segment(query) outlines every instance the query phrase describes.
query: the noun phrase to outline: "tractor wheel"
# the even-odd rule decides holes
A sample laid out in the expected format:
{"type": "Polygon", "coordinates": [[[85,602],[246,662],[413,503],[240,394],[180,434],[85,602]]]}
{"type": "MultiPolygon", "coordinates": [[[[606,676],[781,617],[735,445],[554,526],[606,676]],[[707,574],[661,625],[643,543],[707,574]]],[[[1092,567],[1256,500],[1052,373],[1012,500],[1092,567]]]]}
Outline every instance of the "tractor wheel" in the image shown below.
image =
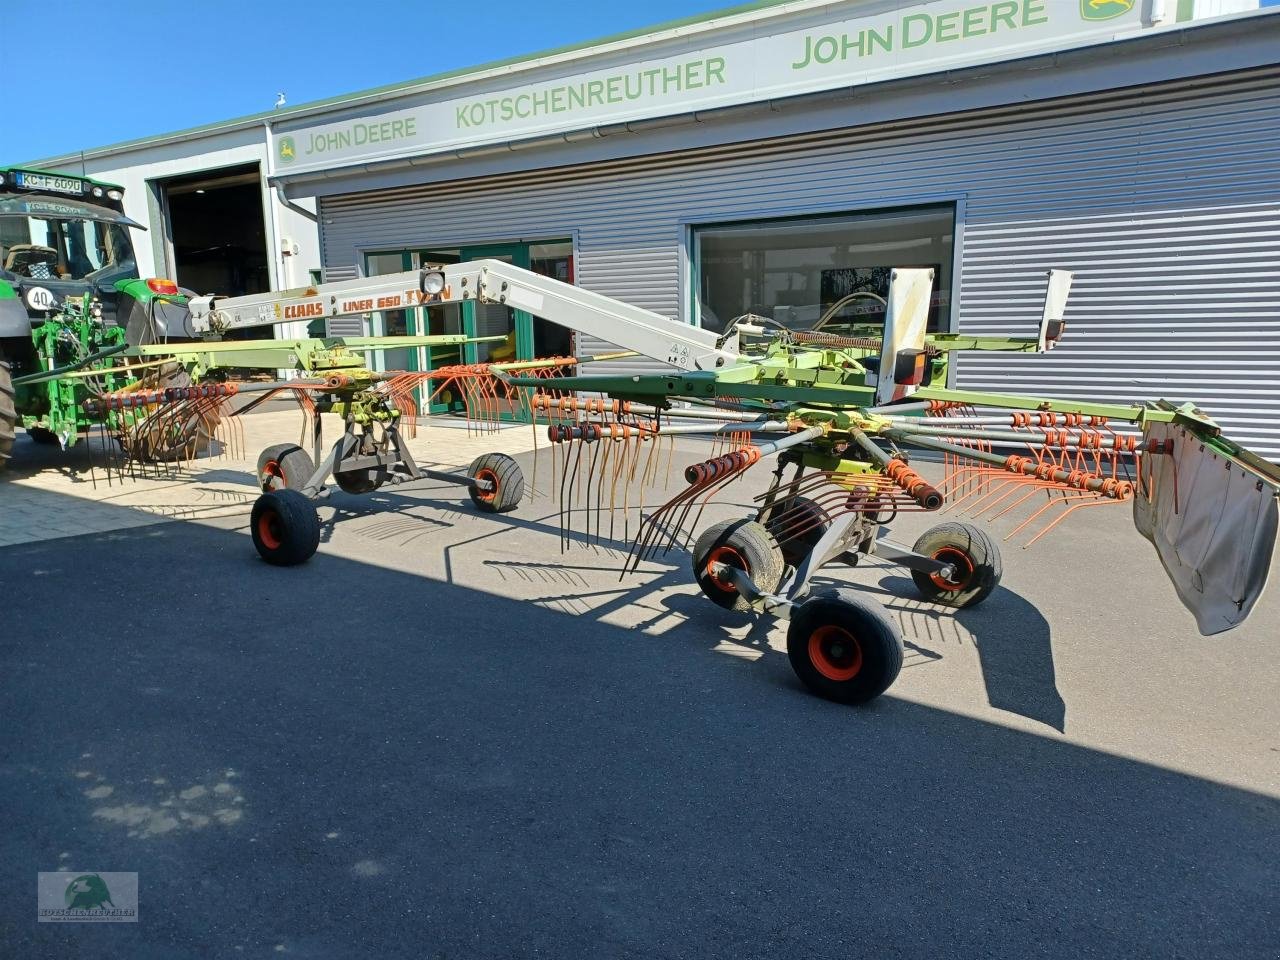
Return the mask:
{"type": "Polygon", "coordinates": [[[779,501],[774,507],[767,525],[769,531],[777,541],[785,562],[792,567],[798,567],[811,552],[830,526],[830,519],[825,510],[817,503],[809,498],[799,496],[779,501]]]}
{"type": "Polygon", "coordinates": [[[471,499],[482,512],[505,513],[515,509],[523,498],[524,490],[524,478],[518,463],[512,457],[499,453],[489,453],[476,458],[468,468],[468,476],[488,481],[495,485],[485,492],[474,487],[469,488],[471,499]]]}
{"type": "Polygon", "coordinates": [[[10,457],[16,434],[17,418],[15,400],[15,389],[12,383],[11,366],[0,357],[0,469],[3,469],[10,457]]]}
{"type": "Polygon", "coordinates": [[[259,486],[265,492],[285,489],[301,491],[314,474],[316,469],[314,462],[307,452],[295,444],[277,444],[264,449],[258,458],[257,473],[259,486]]]}
{"type": "Polygon", "coordinates": [[[781,583],[785,570],[783,554],[774,538],[764,526],[752,519],[722,521],[706,529],[696,540],[692,554],[694,576],[703,593],[716,604],[727,609],[744,612],[752,609],[749,601],[739,593],[732,581],[714,570],[716,565],[730,566],[745,572],[761,592],[774,593],[781,583]]]}
{"type": "Polygon", "coordinates": [[[897,678],[903,664],[904,648],[900,629],[880,604],[845,587],[813,595],[796,607],[792,614],[787,636],[788,657],[798,677],[811,691],[824,698],[846,704],[866,703],[882,694],[897,678]]]}
{"type": "Polygon", "coordinates": [[[279,566],[291,566],[303,563],[315,554],[320,542],[320,524],[318,514],[312,501],[296,490],[280,489],[264,493],[256,501],[251,512],[251,533],[254,545],[261,557],[268,563],[279,566]]]}
{"type": "Polygon", "coordinates": [[[387,479],[389,475],[388,469],[382,466],[336,472],[332,475],[338,487],[344,492],[350,494],[365,494],[377,490],[387,479]]]}
{"type": "Polygon", "coordinates": [[[43,445],[55,445],[60,446],[61,442],[57,434],[49,430],[38,427],[31,427],[27,429],[27,433],[32,442],[43,445]]]}
{"type": "Polygon", "coordinates": [[[981,603],[996,589],[1002,574],[1002,562],[998,547],[983,530],[968,524],[950,522],[933,526],[917,540],[913,548],[914,552],[951,563],[953,567],[952,578],[944,578],[938,575],[912,571],[912,579],[925,599],[957,608],[968,608],[981,603]]]}
{"type": "MultiPolygon", "coordinates": [[[[193,413],[180,420],[166,414],[162,409],[138,421],[129,431],[128,448],[136,460],[154,462],[170,462],[195,459],[209,451],[221,417],[215,412],[193,413]]],[[[181,368],[172,371],[166,364],[157,384],[159,388],[192,386],[192,380],[187,371],[181,368]]]]}

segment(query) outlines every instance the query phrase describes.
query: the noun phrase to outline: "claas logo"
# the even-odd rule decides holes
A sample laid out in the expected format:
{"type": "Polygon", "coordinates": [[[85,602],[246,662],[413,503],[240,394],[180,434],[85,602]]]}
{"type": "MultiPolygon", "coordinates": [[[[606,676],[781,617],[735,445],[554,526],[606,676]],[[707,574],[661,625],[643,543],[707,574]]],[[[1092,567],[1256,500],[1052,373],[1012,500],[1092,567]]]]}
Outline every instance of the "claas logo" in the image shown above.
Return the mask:
{"type": "Polygon", "coordinates": [[[1134,5],[1134,0],[1080,0],[1080,11],[1082,19],[1089,21],[1100,21],[1115,18],[1131,10],[1134,5]]]}

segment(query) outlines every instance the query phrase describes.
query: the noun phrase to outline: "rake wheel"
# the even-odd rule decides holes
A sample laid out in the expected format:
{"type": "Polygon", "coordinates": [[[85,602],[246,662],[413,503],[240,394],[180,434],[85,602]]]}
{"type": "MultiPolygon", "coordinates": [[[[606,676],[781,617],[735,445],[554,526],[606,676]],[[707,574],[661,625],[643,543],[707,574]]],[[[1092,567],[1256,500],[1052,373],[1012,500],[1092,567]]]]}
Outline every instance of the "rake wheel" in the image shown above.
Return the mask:
{"type": "Polygon", "coordinates": [[[740,594],[733,582],[717,570],[717,565],[729,566],[744,572],[763,593],[774,593],[782,580],[786,566],[781,549],[773,537],[763,525],[750,518],[720,522],[708,528],[697,538],[692,553],[694,576],[703,593],[716,604],[727,609],[744,612],[751,609],[750,601],[740,594]]]}
{"type": "Polygon", "coordinates": [[[950,522],[935,525],[918,538],[913,548],[914,552],[950,563],[954,571],[951,578],[915,571],[911,573],[912,579],[926,600],[958,608],[968,608],[981,603],[996,589],[1002,576],[1002,562],[999,548],[983,530],[970,524],[950,522]]]}
{"type": "MultiPolygon", "coordinates": [[[[213,411],[198,414],[193,412],[188,416],[175,420],[161,413],[151,413],[133,425],[126,435],[126,445],[131,456],[140,461],[159,462],[170,462],[195,459],[208,451],[221,418],[213,411]]],[[[159,380],[159,388],[192,386],[192,379],[186,370],[180,368],[175,371],[164,373],[159,380]]]]}
{"type": "Polygon", "coordinates": [[[473,461],[467,472],[471,478],[489,481],[493,486],[488,490],[481,490],[475,487],[469,487],[471,499],[481,511],[493,513],[504,513],[515,509],[523,498],[524,488],[523,474],[516,460],[508,455],[497,453],[481,455],[473,461]]]}
{"type": "Polygon", "coordinates": [[[777,541],[785,561],[790,566],[797,567],[813,549],[829,527],[828,515],[818,503],[806,497],[796,496],[776,503],[766,527],[777,541]]]}
{"type": "Polygon", "coordinates": [[[257,475],[260,488],[265,492],[285,489],[301,491],[314,474],[316,469],[314,462],[309,454],[296,444],[285,443],[273,445],[263,450],[259,456],[257,463],[257,475]]]}
{"type": "Polygon", "coordinates": [[[255,502],[251,515],[251,534],[255,548],[265,561],[275,566],[291,566],[301,564],[310,558],[318,549],[321,531],[318,514],[312,501],[296,490],[280,489],[262,494],[255,502]]]}
{"type": "MultiPolygon", "coordinates": [[[[342,469],[342,460],[335,465],[333,477],[336,484],[343,492],[354,495],[365,494],[375,491],[389,479],[390,471],[386,466],[380,465],[364,468],[342,469]]],[[[385,432],[381,441],[376,440],[367,429],[353,453],[354,456],[387,455],[389,448],[389,442],[385,432]]]]}
{"type": "Polygon", "coordinates": [[[344,492],[350,494],[363,494],[375,491],[388,479],[389,472],[385,466],[367,468],[334,472],[333,477],[338,487],[344,492]]]}
{"type": "Polygon", "coordinates": [[[799,679],[814,693],[826,699],[847,704],[862,704],[874,699],[886,691],[900,673],[904,656],[904,645],[898,625],[878,602],[861,596],[851,589],[837,588],[810,596],[793,610],[787,636],[787,649],[790,662],[799,679]]]}

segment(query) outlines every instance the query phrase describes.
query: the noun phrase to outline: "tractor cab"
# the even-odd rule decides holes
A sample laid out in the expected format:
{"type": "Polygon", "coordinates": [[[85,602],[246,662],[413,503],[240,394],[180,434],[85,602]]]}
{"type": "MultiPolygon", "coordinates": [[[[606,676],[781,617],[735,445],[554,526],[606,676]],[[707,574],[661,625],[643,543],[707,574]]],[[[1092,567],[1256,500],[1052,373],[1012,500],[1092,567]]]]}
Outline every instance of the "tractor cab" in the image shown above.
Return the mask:
{"type": "Polygon", "coordinates": [[[34,330],[55,315],[67,298],[88,296],[99,303],[102,325],[126,327],[130,344],[186,335],[187,310],[175,284],[166,280],[140,280],[130,231],[145,229],[124,214],[122,187],[85,178],[25,169],[0,168],[0,349],[18,377],[35,360],[30,344],[34,330]]]}

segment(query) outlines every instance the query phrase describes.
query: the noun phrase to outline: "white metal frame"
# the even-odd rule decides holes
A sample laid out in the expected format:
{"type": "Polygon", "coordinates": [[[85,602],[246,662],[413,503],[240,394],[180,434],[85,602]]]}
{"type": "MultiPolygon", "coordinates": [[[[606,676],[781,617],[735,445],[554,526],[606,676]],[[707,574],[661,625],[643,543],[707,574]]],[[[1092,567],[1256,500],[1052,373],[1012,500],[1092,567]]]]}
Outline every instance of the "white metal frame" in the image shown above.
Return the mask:
{"type": "Polygon", "coordinates": [[[737,333],[721,336],[630,304],[499,261],[490,259],[450,265],[435,271],[419,270],[235,298],[197,297],[190,302],[193,329],[198,333],[224,331],[307,320],[470,300],[502,303],[686,371],[711,370],[733,364],[739,357],[737,333]],[[441,289],[436,293],[426,293],[427,280],[440,280],[441,289]]]}

